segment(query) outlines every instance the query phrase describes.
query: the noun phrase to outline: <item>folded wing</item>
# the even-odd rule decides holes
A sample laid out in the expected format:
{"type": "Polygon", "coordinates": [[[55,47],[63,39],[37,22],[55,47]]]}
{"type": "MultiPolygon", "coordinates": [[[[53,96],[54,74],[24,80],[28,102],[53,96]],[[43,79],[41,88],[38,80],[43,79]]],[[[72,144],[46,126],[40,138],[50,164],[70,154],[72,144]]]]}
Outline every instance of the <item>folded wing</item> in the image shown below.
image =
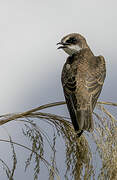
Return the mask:
{"type": "Polygon", "coordinates": [[[79,132],[83,130],[92,131],[93,129],[93,124],[92,113],[95,106],[98,98],[101,92],[101,91],[104,81],[106,73],[105,64],[104,58],[101,56],[97,56],[99,57],[95,57],[94,62],[96,63],[89,65],[89,69],[85,76],[83,76],[83,86],[84,87],[80,88],[80,82],[77,77],[79,72],[74,71],[74,69],[68,72],[69,71],[63,71],[62,81],[64,93],[67,105],[70,115],[75,131],[79,131],[79,132]],[[81,105],[84,104],[84,107],[81,105]],[[76,90],[79,89],[78,91],[76,90]],[[79,100],[80,98],[80,102],[79,100]]]}

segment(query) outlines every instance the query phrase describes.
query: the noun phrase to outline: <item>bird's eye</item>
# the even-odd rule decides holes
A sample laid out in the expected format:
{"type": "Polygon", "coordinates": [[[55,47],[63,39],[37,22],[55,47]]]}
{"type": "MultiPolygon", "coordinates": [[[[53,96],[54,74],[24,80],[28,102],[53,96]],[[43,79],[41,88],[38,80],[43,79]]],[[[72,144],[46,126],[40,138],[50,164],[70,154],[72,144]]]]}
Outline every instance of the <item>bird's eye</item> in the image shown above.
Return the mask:
{"type": "Polygon", "coordinates": [[[75,44],[77,43],[77,39],[73,37],[71,38],[69,38],[66,42],[66,43],[75,44]]]}

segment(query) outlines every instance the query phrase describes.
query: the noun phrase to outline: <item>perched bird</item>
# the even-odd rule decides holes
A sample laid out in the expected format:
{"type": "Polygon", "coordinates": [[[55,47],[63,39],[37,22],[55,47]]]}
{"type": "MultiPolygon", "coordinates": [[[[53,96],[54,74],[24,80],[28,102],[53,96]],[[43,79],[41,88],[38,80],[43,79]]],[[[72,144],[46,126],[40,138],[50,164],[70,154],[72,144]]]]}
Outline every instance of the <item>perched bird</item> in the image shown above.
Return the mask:
{"type": "Polygon", "coordinates": [[[76,33],[72,33],[62,38],[61,42],[57,43],[57,45],[61,45],[57,48],[59,49],[63,49],[69,56],[66,61],[63,68],[61,77],[64,94],[66,101],[67,105],[74,128],[77,133],[78,137],[82,134],[84,130],[91,132],[93,131],[94,127],[92,115],[92,113],[95,107],[98,98],[101,92],[103,84],[105,79],[106,73],[105,61],[103,56],[95,56],[89,47],[85,39],[82,35],[76,33]]]}

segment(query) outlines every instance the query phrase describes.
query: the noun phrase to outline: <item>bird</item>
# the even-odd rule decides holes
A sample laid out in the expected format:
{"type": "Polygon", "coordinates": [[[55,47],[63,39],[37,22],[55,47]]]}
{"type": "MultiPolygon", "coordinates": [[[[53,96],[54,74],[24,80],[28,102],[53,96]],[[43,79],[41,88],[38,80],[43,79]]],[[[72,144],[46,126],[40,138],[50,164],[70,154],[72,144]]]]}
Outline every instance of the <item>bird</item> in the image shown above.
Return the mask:
{"type": "Polygon", "coordinates": [[[86,39],[80,34],[76,33],[72,33],[63,37],[59,43],[56,44],[60,46],[56,49],[63,49],[68,55],[67,59],[63,67],[61,78],[62,85],[65,98],[67,106],[71,119],[74,129],[78,137],[80,137],[84,131],[91,132],[93,132],[94,128],[94,124],[92,115],[103,86],[106,75],[106,66],[104,57],[102,55],[96,56],[93,53],[88,45],[86,39]]]}

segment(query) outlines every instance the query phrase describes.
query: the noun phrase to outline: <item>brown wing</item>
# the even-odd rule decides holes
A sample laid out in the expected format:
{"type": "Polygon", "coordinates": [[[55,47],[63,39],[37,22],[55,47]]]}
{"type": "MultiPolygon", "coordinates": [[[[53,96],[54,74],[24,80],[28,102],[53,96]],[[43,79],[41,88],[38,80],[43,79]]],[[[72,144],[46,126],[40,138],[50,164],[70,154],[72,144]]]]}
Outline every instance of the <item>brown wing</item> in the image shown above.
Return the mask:
{"type": "Polygon", "coordinates": [[[72,78],[68,78],[66,82],[63,86],[64,94],[66,101],[66,102],[70,115],[75,131],[78,131],[79,129],[77,121],[77,99],[75,94],[76,86],[76,81],[74,75],[72,78]]]}
{"type": "Polygon", "coordinates": [[[93,130],[93,123],[92,116],[92,112],[96,104],[98,98],[100,94],[105,77],[106,73],[105,64],[104,58],[100,56],[98,57],[93,57],[93,62],[91,58],[91,63],[89,60],[89,65],[88,72],[82,73],[86,75],[83,78],[84,85],[83,83],[84,89],[80,88],[80,83],[77,78],[78,74],[81,71],[77,72],[76,70],[77,64],[74,66],[69,70],[65,68],[66,67],[66,63],[65,65],[63,69],[62,76],[62,83],[65,97],[67,105],[71,118],[74,128],[77,131],[82,130],[86,130],[90,131],[93,130]],[[82,108],[82,104],[85,104],[85,108],[82,108]],[[91,99],[91,102],[88,102],[88,99],[91,99]],[[75,89],[79,89],[78,91],[75,89]],[[78,100],[81,99],[81,101],[78,100]],[[92,104],[92,109],[91,107],[92,104]],[[86,95],[87,93],[87,97],[86,95]]]}
{"type": "MultiPolygon", "coordinates": [[[[72,66],[68,63],[69,59],[68,59],[63,68],[61,80],[62,80],[62,84],[64,92],[64,94],[66,102],[70,115],[75,131],[78,131],[79,129],[79,127],[77,121],[77,100],[75,91],[76,89],[76,81],[77,69],[77,65],[73,67],[74,66],[72,66]],[[68,66],[69,68],[69,69],[67,68],[68,66]]],[[[71,60],[70,58],[71,62],[73,59],[71,60]]]]}
{"type": "Polygon", "coordinates": [[[103,57],[101,56],[97,56],[99,57],[94,57],[94,63],[91,65],[89,71],[89,75],[88,73],[85,80],[85,86],[87,90],[89,93],[89,94],[92,98],[91,102],[92,104],[92,112],[93,110],[94,109],[98,98],[101,92],[104,81],[106,76],[106,72],[105,61],[103,57]]]}

